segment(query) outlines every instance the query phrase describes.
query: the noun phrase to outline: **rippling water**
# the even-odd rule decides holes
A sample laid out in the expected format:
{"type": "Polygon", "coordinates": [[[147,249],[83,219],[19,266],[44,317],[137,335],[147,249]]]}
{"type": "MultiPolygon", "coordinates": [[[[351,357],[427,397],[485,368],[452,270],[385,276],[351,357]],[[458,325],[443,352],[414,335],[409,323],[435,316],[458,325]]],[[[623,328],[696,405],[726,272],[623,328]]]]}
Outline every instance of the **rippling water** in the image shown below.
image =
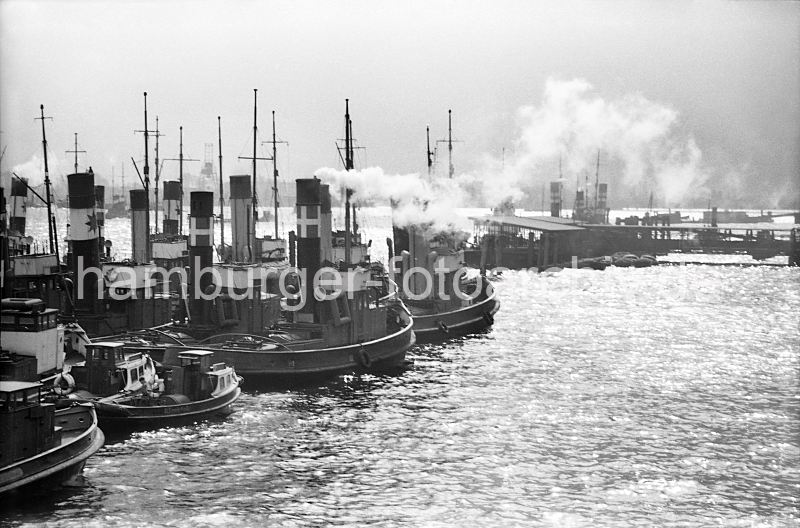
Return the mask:
{"type": "Polygon", "coordinates": [[[507,272],[495,284],[503,303],[492,332],[436,346],[419,347],[409,352],[410,368],[391,376],[344,376],[317,387],[279,392],[248,390],[225,421],[144,433],[113,440],[86,464],[86,488],[65,491],[4,513],[11,525],[108,526],[254,526],[365,525],[388,526],[668,526],[673,525],[780,526],[800,523],[800,329],[800,270],[787,268],[664,266],[644,269],[568,270],[553,274],[507,272]]]}

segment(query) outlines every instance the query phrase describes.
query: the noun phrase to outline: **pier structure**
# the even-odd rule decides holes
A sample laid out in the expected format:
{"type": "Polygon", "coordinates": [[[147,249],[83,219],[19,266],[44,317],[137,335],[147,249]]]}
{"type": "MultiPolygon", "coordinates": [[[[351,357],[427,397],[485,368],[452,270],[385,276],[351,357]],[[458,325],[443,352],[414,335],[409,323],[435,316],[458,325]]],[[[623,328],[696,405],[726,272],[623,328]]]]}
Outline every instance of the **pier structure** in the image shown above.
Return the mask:
{"type": "Polygon", "coordinates": [[[581,238],[587,228],[575,225],[568,221],[553,217],[526,217],[503,215],[472,218],[475,226],[474,239],[475,243],[473,248],[465,250],[464,258],[467,265],[484,270],[488,268],[505,267],[516,269],[535,267],[542,268],[561,261],[568,260],[579,250],[581,238]]]}
{"type": "Polygon", "coordinates": [[[781,255],[790,256],[790,264],[796,261],[798,224],[774,224],[766,228],[748,224],[730,224],[713,227],[697,224],[670,225],[670,217],[664,217],[659,225],[656,217],[646,218],[641,225],[618,225],[585,223],[554,217],[526,217],[502,215],[472,218],[474,225],[472,247],[465,251],[465,258],[468,265],[481,268],[502,266],[514,269],[536,267],[540,269],[554,265],[569,265],[572,258],[591,258],[611,255],[620,252],[638,254],[663,255],[674,252],[688,253],[749,254],[757,261],[781,255]]]}

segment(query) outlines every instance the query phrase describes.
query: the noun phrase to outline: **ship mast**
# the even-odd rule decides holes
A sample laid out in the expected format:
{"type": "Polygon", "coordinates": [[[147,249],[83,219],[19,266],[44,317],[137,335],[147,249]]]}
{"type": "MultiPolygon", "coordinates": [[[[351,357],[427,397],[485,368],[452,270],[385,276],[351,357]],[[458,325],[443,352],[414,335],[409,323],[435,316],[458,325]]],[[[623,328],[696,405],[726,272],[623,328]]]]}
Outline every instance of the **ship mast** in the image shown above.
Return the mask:
{"type": "Polygon", "coordinates": [[[183,236],[183,199],[184,193],[183,189],[184,185],[183,172],[183,161],[184,163],[183,148],[182,138],[183,136],[183,129],[182,124],[179,128],[179,179],[181,191],[180,195],[179,206],[180,213],[179,220],[179,235],[183,236]]]}
{"type": "MultiPolygon", "coordinates": [[[[350,198],[353,192],[351,188],[345,188],[345,266],[349,266],[350,262],[352,245],[350,228],[351,226],[350,203],[350,198]]],[[[345,170],[348,171],[352,170],[353,164],[351,128],[351,124],[349,112],[349,99],[346,99],[345,130],[345,170]]]]}
{"type": "Polygon", "coordinates": [[[452,111],[448,109],[448,145],[449,167],[449,177],[453,179],[454,173],[454,168],[452,160],[452,128],[451,115],[452,111]]]}
{"type": "Polygon", "coordinates": [[[45,119],[53,119],[50,117],[44,117],[43,104],[40,105],[41,117],[35,119],[41,119],[42,123],[42,129],[44,161],[44,180],[46,193],[46,197],[48,220],[49,248],[51,254],[55,254],[57,263],[60,267],[60,260],[58,250],[58,245],[56,241],[55,222],[52,209],[52,201],[51,184],[49,174],[47,151],[47,143],[45,129],[45,119]]]}
{"type": "Polygon", "coordinates": [[[430,180],[431,178],[433,165],[432,154],[430,147],[430,127],[426,125],[427,147],[427,161],[428,179],[430,180]]]}
{"type": "Polygon", "coordinates": [[[144,170],[144,187],[146,194],[148,205],[145,218],[145,222],[147,227],[147,235],[145,247],[145,260],[150,263],[151,259],[151,243],[149,235],[150,229],[149,187],[150,183],[149,176],[149,153],[148,144],[149,136],[147,110],[147,92],[144,92],[144,128],[143,132],[144,136],[145,151],[144,170]]]}
{"type": "Polygon", "coordinates": [[[278,240],[279,236],[278,231],[278,210],[279,206],[278,191],[278,180],[277,157],[277,152],[276,147],[277,143],[276,136],[275,112],[273,109],[272,114],[273,136],[272,140],[273,152],[272,156],[273,164],[273,179],[274,207],[275,240],[278,240]]]}
{"type": "Polygon", "coordinates": [[[597,158],[596,171],[595,189],[594,198],[594,205],[595,215],[597,210],[598,204],[598,200],[599,178],[599,172],[600,154],[600,150],[598,150],[597,158]]]}
{"type": "Polygon", "coordinates": [[[220,239],[222,250],[224,252],[224,205],[223,182],[223,174],[221,132],[221,117],[218,115],[218,129],[219,171],[219,212],[221,232],[220,235],[220,239]]]}
{"type": "Polygon", "coordinates": [[[67,150],[66,153],[74,153],[74,172],[78,174],[78,153],[86,153],[86,150],[78,150],[78,141],[77,137],[78,135],[77,131],[74,135],[74,149],[71,151],[67,150]]]}
{"type": "Polygon", "coordinates": [[[159,131],[159,119],[157,115],[156,120],[156,128],[155,135],[156,139],[155,152],[155,186],[154,193],[155,203],[154,207],[155,215],[155,232],[158,233],[159,225],[159,185],[160,177],[159,154],[159,137],[162,136],[159,131]]]}
{"type": "Polygon", "coordinates": [[[248,249],[252,263],[256,261],[255,248],[256,250],[256,227],[258,216],[257,207],[258,203],[256,191],[256,164],[257,160],[268,160],[271,158],[258,158],[256,154],[257,140],[257,89],[254,89],[254,109],[253,132],[253,153],[252,157],[239,156],[239,159],[251,159],[253,165],[252,198],[252,231],[248,236],[248,249]]]}
{"type": "MultiPolygon", "coordinates": [[[[441,139],[436,141],[437,147],[436,153],[438,153],[438,143],[447,143],[448,149],[448,157],[449,167],[448,171],[449,175],[449,179],[454,177],[454,167],[452,158],[453,146],[453,142],[460,142],[457,140],[452,140],[452,110],[448,110],[448,139],[441,139]]],[[[431,163],[430,154],[429,155],[429,167],[431,167],[432,161],[431,163]]],[[[434,153],[434,156],[437,156],[438,154],[434,153]]]]}

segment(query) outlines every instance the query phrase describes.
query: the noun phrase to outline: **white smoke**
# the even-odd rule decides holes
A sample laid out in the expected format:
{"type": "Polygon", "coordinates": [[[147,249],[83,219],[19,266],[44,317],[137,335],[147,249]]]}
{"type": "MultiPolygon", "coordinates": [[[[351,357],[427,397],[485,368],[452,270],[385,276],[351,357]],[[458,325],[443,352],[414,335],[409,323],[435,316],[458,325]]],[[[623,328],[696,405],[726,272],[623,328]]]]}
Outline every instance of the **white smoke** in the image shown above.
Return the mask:
{"type": "MultiPolygon", "coordinates": [[[[43,197],[45,196],[44,183],[44,158],[34,154],[28,161],[13,166],[10,172],[22,178],[26,179],[29,186],[35,190],[43,197]]],[[[60,159],[48,157],[48,166],[51,184],[51,190],[55,198],[62,198],[67,196],[67,188],[66,181],[60,168],[60,159]]],[[[9,185],[13,176],[9,174],[9,181],[3,181],[3,185],[9,185]]],[[[29,194],[29,199],[39,200],[29,194]]]]}
{"type": "Polygon", "coordinates": [[[469,222],[458,215],[456,209],[481,205],[494,208],[508,201],[517,202],[527,195],[541,196],[543,184],[559,179],[559,162],[563,164],[561,181],[569,184],[577,178],[582,186],[586,180],[594,181],[598,152],[602,163],[601,181],[615,179],[617,187],[610,187],[610,194],[643,201],[652,192],[669,205],[675,206],[688,199],[708,196],[704,184],[709,177],[702,161],[702,153],[691,135],[681,133],[678,113],[639,94],[628,95],[614,100],[607,100],[594,93],[591,85],[585,80],[560,81],[551,78],[546,81],[541,104],[522,107],[517,112],[518,128],[512,152],[502,160],[484,154],[479,169],[449,178],[428,178],[419,174],[389,175],[378,167],[349,171],[321,168],[314,174],[337,189],[351,188],[355,199],[395,202],[394,219],[397,225],[429,226],[433,230],[452,232],[470,228],[469,222]]]}
{"type": "Polygon", "coordinates": [[[319,168],[314,175],[331,186],[334,193],[349,189],[353,190],[353,200],[374,200],[393,204],[393,222],[399,227],[416,226],[435,232],[452,232],[471,229],[471,222],[457,213],[456,209],[469,201],[462,181],[457,179],[436,179],[431,181],[417,173],[397,175],[386,174],[380,167],[372,167],[364,169],[348,171],[325,168],[319,168]]]}
{"type": "Polygon", "coordinates": [[[16,165],[12,168],[12,172],[18,176],[27,179],[30,186],[37,186],[43,184],[44,180],[44,165],[43,158],[33,155],[31,159],[23,163],[16,165]]]}
{"type": "MultiPolygon", "coordinates": [[[[564,180],[584,182],[587,176],[594,180],[598,150],[601,154],[602,172],[600,178],[606,182],[611,175],[630,192],[642,191],[645,195],[652,191],[672,205],[708,192],[704,187],[708,174],[702,163],[702,153],[692,137],[681,133],[678,114],[675,110],[649,100],[639,94],[632,94],[613,100],[607,100],[594,93],[591,84],[582,79],[561,81],[550,78],[546,82],[541,105],[521,107],[517,113],[519,129],[513,152],[499,172],[497,160],[485,158],[482,179],[490,179],[503,185],[493,185],[484,197],[492,206],[507,198],[517,199],[523,191],[539,190],[541,184],[558,179],[558,164],[561,159],[564,180]]],[[[624,189],[610,189],[620,197],[624,189]]]]}

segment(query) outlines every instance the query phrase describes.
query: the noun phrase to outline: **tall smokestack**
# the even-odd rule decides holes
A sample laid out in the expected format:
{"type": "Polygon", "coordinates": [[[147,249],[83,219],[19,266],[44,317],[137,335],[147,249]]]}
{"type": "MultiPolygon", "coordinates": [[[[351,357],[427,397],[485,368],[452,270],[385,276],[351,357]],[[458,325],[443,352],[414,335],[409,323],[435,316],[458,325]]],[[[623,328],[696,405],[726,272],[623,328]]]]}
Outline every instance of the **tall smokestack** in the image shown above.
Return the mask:
{"type": "Polygon", "coordinates": [[[607,208],[607,183],[600,183],[598,187],[598,204],[597,206],[598,210],[603,211],[607,208]]]}
{"type": "Polygon", "coordinates": [[[200,274],[203,269],[210,269],[213,262],[213,235],[214,231],[213,220],[213,192],[203,191],[190,192],[189,257],[189,292],[191,300],[190,308],[193,318],[203,313],[203,301],[197,294],[198,287],[200,292],[205,292],[208,287],[212,285],[212,273],[200,274]]]}
{"type": "Polygon", "coordinates": [[[179,235],[180,204],[181,186],[179,181],[163,181],[163,208],[164,216],[162,224],[162,230],[165,235],[179,235]]]}
{"type": "Polygon", "coordinates": [[[133,260],[139,263],[144,263],[149,262],[148,241],[149,231],[147,223],[149,206],[147,196],[147,192],[143,189],[130,190],[131,229],[132,228],[132,253],[133,260]]]}
{"type": "Polygon", "coordinates": [[[575,209],[573,213],[573,218],[578,218],[582,220],[584,219],[585,199],[585,191],[581,190],[576,191],[575,205],[575,209]]]}
{"type": "Polygon", "coordinates": [[[7,298],[6,283],[6,278],[10,273],[10,253],[7,232],[5,189],[0,186],[0,295],[7,298]]]}
{"type": "Polygon", "coordinates": [[[98,243],[99,253],[102,257],[104,253],[105,237],[104,239],[105,203],[105,187],[101,185],[97,185],[95,188],[95,194],[96,200],[95,205],[96,209],[98,232],[98,243]]]}
{"type": "Polygon", "coordinates": [[[320,180],[314,179],[296,179],[296,186],[297,201],[296,205],[297,227],[297,267],[307,274],[303,286],[304,307],[296,313],[296,321],[301,322],[314,322],[315,304],[313,278],[320,267],[321,256],[320,243],[321,189],[320,180]]]}
{"type": "Polygon", "coordinates": [[[550,186],[551,198],[551,217],[561,217],[562,201],[562,183],[557,181],[558,182],[551,182],[550,186]]]}
{"type": "Polygon", "coordinates": [[[13,177],[11,188],[11,200],[10,223],[9,227],[10,231],[16,231],[19,235],[24,236],[26,227],[26,219],[27,197],[28,192],[27,183],[27,178],[22,178],[23,181],[13,177]]]}
{"type": "Polygon", "coordinates": [[[329,185],[320,185],[321,208],[320,223],[320,235],[321,261],[333,262],[332,241],[332,218],[331,201],[329,185]]]}
{"type": "Polygon", "coordinates": [[[74,278],[83,275],[83,280],[76,280],[75,304],[76,310],[93,313],[98,299],[98,282],[96,273],[83,273],[83,271],[92,268],[99,268],[100,262],[99,233],[96,210],[96,196],[93,173],[76,173],[67,176],[71,228],[70,232],[73,257],[70,261],[74,278]]]}
{"type": "Polygon", "coordinates": [[[232,247],[233,261],[238,262],[253,261],[249,246],[251,241],[250,234],[252,227],[252,194],[250,182],[250,175],[231,175],[230,180],[230,196],[232,239],[232,247]]]}

